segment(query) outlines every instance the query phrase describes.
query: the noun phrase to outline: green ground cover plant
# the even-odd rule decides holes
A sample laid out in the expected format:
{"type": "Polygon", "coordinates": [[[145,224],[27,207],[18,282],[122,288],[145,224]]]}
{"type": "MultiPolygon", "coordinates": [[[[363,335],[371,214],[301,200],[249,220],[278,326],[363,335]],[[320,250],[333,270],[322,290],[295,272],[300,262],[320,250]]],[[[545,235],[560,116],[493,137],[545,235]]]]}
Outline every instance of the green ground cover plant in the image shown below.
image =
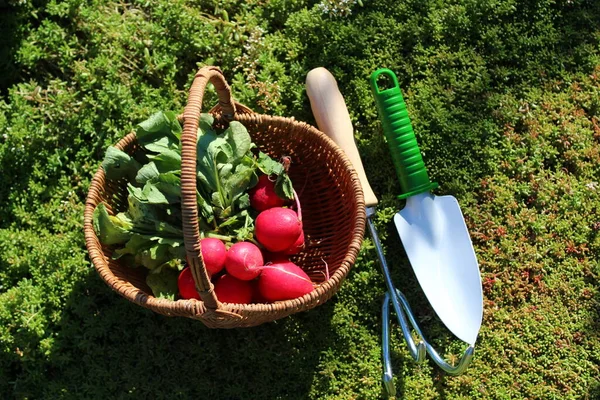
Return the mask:
{"type": "MultiPolygon", "coordinates": [[[[335,75],[349,107],[366,172],[381,202],[376,222],[397,284],[407,295],[427,336],[450,359],[464,349],[439,322],[419,289],[393,227],[392,216],[401,206],[398,186],[368,84],[368,75],[381,66],[397,72],[432,180],[443,182],[438,194],[451,193],[460,201],[479,259],[484,291],[484,319],[473,365],[460,377],[447,376],[429,362],[415,366],[397,329],[393,333],[393,364],[400,399],[600,399],[600,3],[592,0],[452,1],[220,0],[97,1],[15,0],[0,3],[0,397],[21,399],[154,398],[374,399],[384,396],[380,380],[380,307],[385,288],[372,242],[367,236],[357,263],[335,298],[313,310],[252,329],[210,330],[197,321],[159,316],[119,298],[97,275],[87,256],[82,229],[84,203],[89,183],[108,147],[157,110],[182,110],[193,75],[201,65],[219,65],[232,85],[235,99],[258,111],[314,123],[304,88],[306,72],[323,65],[335,75]]],[[[205,104],[212,107],[217,97],[210,90],[205,104]]]]}

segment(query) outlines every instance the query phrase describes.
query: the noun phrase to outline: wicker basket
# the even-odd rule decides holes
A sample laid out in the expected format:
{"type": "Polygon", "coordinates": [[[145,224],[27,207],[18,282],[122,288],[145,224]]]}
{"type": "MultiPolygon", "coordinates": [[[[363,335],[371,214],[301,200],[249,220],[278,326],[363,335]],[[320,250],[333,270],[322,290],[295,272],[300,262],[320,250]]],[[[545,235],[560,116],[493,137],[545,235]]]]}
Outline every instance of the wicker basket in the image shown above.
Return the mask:
{"type": "MultiPolygon", "coordinates": [[[[198,319],[210,328],[226,328],[254,326],[313,308],[329,299],[338,289],[355,260],[361,244],[365,226],[365,208],[362,190],[357,175],[345,154],[325,135],[310,125],[286,118],[257,114],[232,99],[230,89],[219,69],[214,67],[203,67],[196,75],[191,88],[187,105],[180,119],[183,123],[182,144],[182,167],[181,176],[184,243],[194,279],[202,300],[169,300],[155,298],[145,282],[146,269],[133,268],[111,259],[113,249],[100,243],[92,224],[93,211],[99,203],[104,202],[109,213],[114,214],[125,209],[127,202],[126,181],[108,181],[100,166],[91,183],[86,203],[84,222],[85,238],[91,261],[103,280],[114,290],[130,301],[164,315],[198,319]],[[196,136],[204,91],[209,81],[215,86],[220,103],[211,110],[217,124],[226,124],[233,119],[245,124],[253,140],[262,151],[277,159],[284,154],[292,157],[290,176],[299,194],[302,206],[304,231],[309,239],[307,249],[295,257],[294,261],[305,270],[317,287],[310,293],[296,299],[268,304],[232,304],[219,302],[201,258],[196,197],[196,136]]],[[[135,133],[131,133],[115,144],[120,149],[131,154],[137,147],[135,133]]]]}

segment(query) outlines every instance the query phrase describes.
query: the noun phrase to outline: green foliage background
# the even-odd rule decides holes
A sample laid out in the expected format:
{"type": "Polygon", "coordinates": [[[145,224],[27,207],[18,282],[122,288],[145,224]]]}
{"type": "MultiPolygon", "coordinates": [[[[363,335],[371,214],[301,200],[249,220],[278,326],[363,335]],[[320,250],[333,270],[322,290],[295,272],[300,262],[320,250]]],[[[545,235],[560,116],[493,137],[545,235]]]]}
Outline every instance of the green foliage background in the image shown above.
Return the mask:
{"type": "MultiPolygon", "coordinates": [[[[313,122],[304,88],[305,74],[312,68],[325,65],[336,77],[354,120],[357,140],[370,181],[381,201],[377,221],[397,285],[406,293],[428,338],[451,360],[464,349],[440,323],[420,291],[391,224],[392,216],[403,204],[394,197],[399,191],[367,82],[371,71],[386,66],[398,74],[431,177],[441,183],[440,194],[451,193],[460,201],[480,262],[485,298],[484,319],[473,364],[464,375],[450,378],[430,363],[415,366],[397,329],[394,333],[392,354],[399,399],[600,399],[600,264],[600,3],[593,0],[385,0],[354,2],[286,0],[161,0],[150,2],[14,0],[0,3],[0,397],[22,399],[160,398],[371,399],[384,396],[380,382],[380,303],[385,290],[371,241],[367,236],[359,260],[336,297],[316,309],[252,329],[214,331],[195,321],[160,316],[125,301],[103,283],[89,263],[82,233],[83,207],[90,179],[108,147],[154,111],[162,109],[182,110],[187,90],[198,65],[220,65],[232,85],[235,98],[259,111],[313,122]]],[[[208,93],[207,106],[215,103],[214,92],[208,93]]]]}

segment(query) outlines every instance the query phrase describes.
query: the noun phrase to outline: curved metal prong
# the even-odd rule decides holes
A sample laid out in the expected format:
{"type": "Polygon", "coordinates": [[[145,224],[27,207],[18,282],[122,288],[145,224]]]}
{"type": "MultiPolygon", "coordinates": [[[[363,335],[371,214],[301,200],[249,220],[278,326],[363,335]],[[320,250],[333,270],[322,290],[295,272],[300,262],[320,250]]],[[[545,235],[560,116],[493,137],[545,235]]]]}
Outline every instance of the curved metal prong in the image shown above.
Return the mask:
{"type": "Polygon", "coordinates": [[[397,288],[395,291],[396,296],[401,304],[409,320],[412,327],[421,338],[427,353],[429,354],[436,365],[446,372],[452,375],[460,375],[465,371],[473,359],[474,353],[474,347],[472,344],[466,349],[457,365],[453,366],[446,362],[439,354],[426,340],[418,324],[417,323],[411,308],[406,298],[397,288]]]}
{"type": "MultiPolygon", "coordinates": [[[[386,292],[382,308],[382,314],[385,310],[386,317],[389,321],[389,302],[391,302],[397,315],[397,319],[408,347],[408,350],[414,360],[419,363],[425,359],[426,355],[426,345],[422,340],[416,343],[412,335],[405,311],[401,304],[396,296],[391,296],[389,292],[386,292]]],[[[409,319],[414,319],[412,315],[409,315],[409,319]]]]}
{"type": "Polygon", "coordinates": [[[426,344],[428,353],[431,357],[435,364],[439,366],[442,370],[451,375],[459,375],[463,373],[467,368],[471,362],[473,358],[474,354],[474,346],[470,346],[466,349],[457,365],[453,366],[448,363],[438,354],[436,350],[427,343],[426,344]]]}
{"type": "Polygon", "coordinates": [[[414,360],[419,363],[425,359],[426,355],[426,347],[424,342],[420,341],[416,345],[411,334],[403,308],[400,307],[398,301],[394,296],[390,296],[389,292],[386,292],[382,306],[382,341],[383,375],[382,379],[384,384],[385,389],[389,397],[395,396],[396,392],[395,386],[393,380],[393,373],[391,364],[390,339],[390,301],[396,300],[398,306],[399,313],[397,313],[397,317],[410,353],[414,360]]]}

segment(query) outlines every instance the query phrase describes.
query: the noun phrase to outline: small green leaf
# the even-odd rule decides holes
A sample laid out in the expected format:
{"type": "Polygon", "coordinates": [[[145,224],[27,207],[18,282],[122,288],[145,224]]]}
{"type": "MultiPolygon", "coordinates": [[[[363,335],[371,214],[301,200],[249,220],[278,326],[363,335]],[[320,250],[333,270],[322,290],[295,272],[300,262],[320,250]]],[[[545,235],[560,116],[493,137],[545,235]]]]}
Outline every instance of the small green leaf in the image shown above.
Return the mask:
{"type": "Polygon", "coordinates": [[[250,198],[248,193],[244,193],[236,199],[234,199],[235,204],[236,202],[236,207],[238,210],[242,210],[246,209],[250,207],[250,198]]]}
{"type": "Polygon", "coordinates": [[[107,149],[102,165],[108,179],[115,180],[126,177],[132,181],[135,177],[137,172],[140,167],[139,163],[128,154],[112,146],[107,149]]]}
{"type": "Polygon", "coordinates": [[[203,195],[209,195],[212,191],[217,190],[217,185],[215,181],[215,177],[210,173],[213,171],[208,171],[201,170],[199,166],[197,169],[197,181],[199,189],[203,195]]]}
{"type": "Polygon", "coordinates": [[[143,184],[150,180],[159,176],[159,172],[153,161],[149,163],[144,165],[138,172],[135,178],[136,182],[143,184]]]}
{"type": "Polygon", "coordinates": [[[243,158],[248,152],[252,148],[252,143],[251,138],[245,126],[238,121],[231,121],[228,128],[226,129],[224,133],[230,146],[232,150],[233,160],[230,162],[237,162],[243,158]]]}
{"type": "Polygon", "coordinates": [[[146,202],[147,200],[142,192],[142,188],[141,188],[134,186],[130,183],[128,183],[127,188],[130,196],[134,197],[138,202],[146,202]]]}
{"type": "Polygon", "coordinates": [[[175,300],[178,292],[177,278],[179,273],[176,269],[168,268],[162,268],[155,273],[151,272],[147,274],[146,281],[147,285],[150,287],[155,297],[164,299],[175,300]]]}
{"type": "Polygon", "coordinates": [[[167,198],[170,204],[180,202],[181,194],[181,180],[179,176],[174,172],[169,172],[160,174],[151,181],[167,198]]]}
{"type": "Polygon", "coordinates": [[[242,220],[239,215],[234,215],[228,218],[222,223],[219,226],[220,229],[237,225],[240,225],[242,220]]]}
{"type": "Polygon", "coordinates": [[[178,140],[176,140],[171,136],[166,136],[156,140],[156,141],[142,145],[147,150],[156,153],[160,153],[167,150],[174,150],[178,151],[180,147],[180,144],[178,140]]]}
{"type": "Polygon", "coordinates": [[[156,221],[155,224],[155,229],[157,233],[170,236],[183,238],[183,233],[182,229],[175,227],[170,224],[166,222],[160,221],[156,221]]]}
{"type": "Polygon", "coordinates": [[[256,184],[255,168],[247,166],[243,164],[239,164],[236,168],[234,174],[229,174],[227,178],[222,179],[224,192],[227,193],[229,200],[237,197],[241,194],[245,192],[251,187],[253,183],[256,184]]]}
{"type": "Polygon", "coordinates": [[[124,248],[118,249],[114,251],[113,258],[117,259],[127,254],[131,254],[134,255],[139,252],[150,247],[155,244],[149,236],[145,235],[137,234],[133,234],[129,240],[124,248]]]}
{"type": "Polygon", "coordinates": [[[120,244],[128,241],[132,234],[130,231],[133,225],[126,223],[123,219],[109,215],[104,203],[100,203],[95,209],[93,215],[93,226],[101,242],[106,245],[120,244]]]}
{"type": "Polygon", "coordinates": [[[199,208],[199,212],[200,214],[207,223],[211,223],[214,219],[213,209],[211,205],[201,196],[199,192],[197,192],[197,200],[199,208]]]}
{"type": "Polygon", "coordinates": [[[230,174],[231,176],[231,172],[233,169],[234,165],[230,163],[226,163],[224,164],[219,164],[217,167],[219,174],[220,177],[223,178],[229,177],[230,174]]]}
{"type": "Polygon", "coordinates": [[[274,160],[269,156],[263,152],[259,152],[257,160],[258,168],[264,173],[268,175],[276,174],[277,176],[283,172],[283,166],[278,162],[274,160]]]}
{"type": "Polygon", "coordinates": [[[142,191],[142,193],[146,199],[147,202],[151,204],[169,204],[169,200],[167,198],[156,186],[156,185],[151,182],[147,182],[142,191]]]}
{"type": "Polygon", "coordinates": [[[129,185],[128,189],[130,193],[128,197],[128,212],[135,225],[142,223],[146,224],[149,223],[153,225],[154,221],[159,218],[154,205],[148,204],[147,200],[142,193],[142,189],[129,185]]]}
{"type": "Polygon", "coordinates": [[[157,112],[137,126],[136,133],[137,142],[144,146],[166,137],[170,137],[172,141],[178,143],[182,129],[181,126],[177,120],[175,113],[171,112],[157,112]]]}
{"type": "Polygon", "coordinates": [[[137,265],[143,266],[149,269],[153,269],[158,267],[166,263],[173,258],[168,249],[172,246],[157,244],[156,243],[152,246],[136,252],[135,257],[135,261],[137,265]]]}
{"type": "Polygon", "coordinates": [[[199,129],[203,132],[211,132],[214,134],[215,132],[213,128],[214,121],[214,117],[212,114],[206,113],[201,113],[199,121],[199,129]]]}
{"type": "Polygon", "coordinates": [[[157,155],[148,155],[148,158],[152,160],[155,164],[157,169],[160,173],[172,172],[181,170],[181,155],[179,151],[169,149],[165,149],[157,155]]]}
{"type": "Polygon", "coordinates": [[[224,138],[218,136],[212,132],[200,132],[198,137],[197,148],[197,172],[201,177],[202,181],[210,188],[210,191],[214,191],[218,190],[218,172],[215,167],[219,164],[219,160],[226,164],[228,158],[227,156],[227,152],[231,153],[231,149],[224,138]],[[224,153],[225,157],[219,157],[220,153],[224,153]]]}
{"type": "Polygon", "coordinates": [[[288,200],[294,200],[294,192],[293,185],[289,177],[286,173],[281,173],[278,177],[275,183],[275,191],[277,195],[283,199],[288,200]]]}
{"type": "Polygon", "coordinates": [[[224,205],[220,195],[219,192],[213,192],[211,198],[211,202],[213,205],[222,209],[226,206],[224,205]]]}

